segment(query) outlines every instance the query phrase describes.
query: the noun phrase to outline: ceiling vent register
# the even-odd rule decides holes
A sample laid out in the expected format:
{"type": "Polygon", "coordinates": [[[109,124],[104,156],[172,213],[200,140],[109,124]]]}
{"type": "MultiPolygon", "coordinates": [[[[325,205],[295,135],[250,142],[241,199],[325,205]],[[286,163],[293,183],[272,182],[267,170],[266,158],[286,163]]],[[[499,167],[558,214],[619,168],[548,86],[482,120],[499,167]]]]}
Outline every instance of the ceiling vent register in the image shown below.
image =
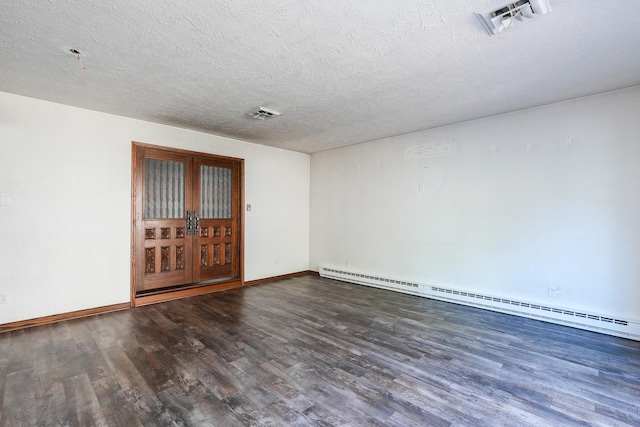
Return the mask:
{"type": "Polygon", "coordinates": [[[260,106],[258,109],[247,114],[249,116],[255,119],[262,120],[264,120],[276,117],[281,115],[281,113],[277,111],[260,106]]]}
{"type": "Polygon", "coordinates": [[[548,0],[521,0],[519,1],[507,0],[492,5],[476,13],[476,15],[489,35],[493,35],[501,32],[507,28],[514,26],[518,26],[534,19],[539,16],[548,14],[551,10],[548,0]]]}

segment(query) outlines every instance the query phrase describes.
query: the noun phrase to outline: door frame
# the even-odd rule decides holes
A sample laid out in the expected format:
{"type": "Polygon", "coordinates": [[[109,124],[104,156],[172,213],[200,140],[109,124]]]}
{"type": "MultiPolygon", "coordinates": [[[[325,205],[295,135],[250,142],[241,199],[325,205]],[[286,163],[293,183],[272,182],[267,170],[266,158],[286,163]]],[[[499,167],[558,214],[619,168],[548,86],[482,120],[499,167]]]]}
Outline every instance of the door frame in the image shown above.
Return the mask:
{"type": "Polygon", "coordinates": [[[130,281],[131,303],[132,307],[209,293],[244,286],[244,235],[245,227],[244,208],[245,204],[244,191],[244,159],[208,153],[199,152],[132,141],[132,162],[131,177],[132,181],[131,204],[131,245],[130,250],[131,262],[130,281]],[[175,289],[160,290],[149,295],[137,296],[135,284],[137,263],[135,254],[136,244],[137,199],[137,171],[142,166],[137,164],[137,153],[138,149],[150,149],[179,154],[235,162],[239,164],[239,184],[238,229],[240,233],[239,240],[239,278],[213,284],[196,284],[175,289]]]}

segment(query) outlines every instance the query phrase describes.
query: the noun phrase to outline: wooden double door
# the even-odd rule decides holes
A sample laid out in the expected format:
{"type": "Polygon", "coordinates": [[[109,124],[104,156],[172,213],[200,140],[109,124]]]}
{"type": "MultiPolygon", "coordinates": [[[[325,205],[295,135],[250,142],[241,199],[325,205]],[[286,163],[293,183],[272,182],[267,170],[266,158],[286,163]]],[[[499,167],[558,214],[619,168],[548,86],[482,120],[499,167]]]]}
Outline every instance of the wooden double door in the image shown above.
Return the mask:
{"type": "Polygon", "coordinates": [[[133,143],[133,215],[133,298],[165,291],[173,291],[189,285],[221,283],[240,279],[241,267],[241,178],[242,160],[179,150],[164,149],[144,144],[133,143]]]}

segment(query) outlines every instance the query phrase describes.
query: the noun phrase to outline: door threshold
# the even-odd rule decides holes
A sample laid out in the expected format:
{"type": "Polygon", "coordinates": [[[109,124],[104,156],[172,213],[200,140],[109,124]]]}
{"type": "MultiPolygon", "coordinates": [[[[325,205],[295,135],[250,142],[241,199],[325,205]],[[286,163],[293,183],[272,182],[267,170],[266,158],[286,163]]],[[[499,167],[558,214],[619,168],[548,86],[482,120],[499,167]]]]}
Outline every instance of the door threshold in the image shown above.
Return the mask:
{"type": "Polygon", "coordinates": [[[228,278],[196,283],[170,288],[166,288],[159,290],[153,290],[148,292],[136,294],[132,302],[134,306],[139,306],[168,301],[231,289],[244,286],[240,278],[228,278]]]}

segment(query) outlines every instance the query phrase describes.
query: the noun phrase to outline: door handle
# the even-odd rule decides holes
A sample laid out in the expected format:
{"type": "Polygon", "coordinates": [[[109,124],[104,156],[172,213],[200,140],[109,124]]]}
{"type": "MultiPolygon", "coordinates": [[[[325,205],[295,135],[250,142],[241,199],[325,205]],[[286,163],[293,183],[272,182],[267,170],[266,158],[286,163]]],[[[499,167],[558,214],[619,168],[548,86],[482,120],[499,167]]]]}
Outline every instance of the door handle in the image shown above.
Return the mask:
{"type": "Polygon", "coordinates": [[[186,214],[186,234],[188,235],[192,235],[193,233],[193,211],[188,210],[186,214]]]}
{"type": "Polygon", "coordinates": [[[199,236],[200,232],[200,220],[199,216],[198,211],[193,211],[195,225],[193,234],[196,236],[199,236]]]}

